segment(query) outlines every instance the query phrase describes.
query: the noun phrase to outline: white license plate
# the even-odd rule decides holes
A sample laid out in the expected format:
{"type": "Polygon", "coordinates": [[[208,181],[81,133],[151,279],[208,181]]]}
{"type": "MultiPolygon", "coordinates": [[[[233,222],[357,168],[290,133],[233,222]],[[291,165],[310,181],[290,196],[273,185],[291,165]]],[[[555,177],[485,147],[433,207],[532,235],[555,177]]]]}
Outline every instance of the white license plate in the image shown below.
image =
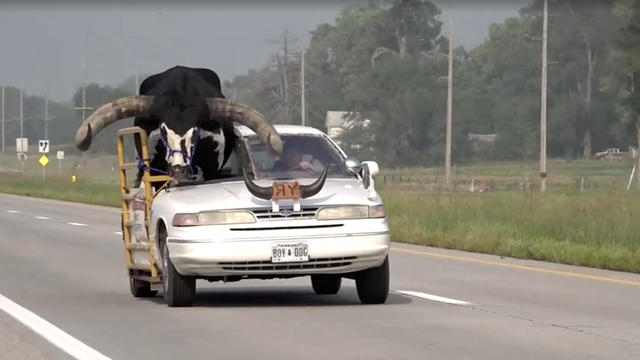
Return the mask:
{"type": "Polygon", "coordinates": [[[304,242],[282,242],[280,243],[272,243],[272,262],[275,263],[298,262],[303,262],[309,260],[308,244],[304,242]]]}

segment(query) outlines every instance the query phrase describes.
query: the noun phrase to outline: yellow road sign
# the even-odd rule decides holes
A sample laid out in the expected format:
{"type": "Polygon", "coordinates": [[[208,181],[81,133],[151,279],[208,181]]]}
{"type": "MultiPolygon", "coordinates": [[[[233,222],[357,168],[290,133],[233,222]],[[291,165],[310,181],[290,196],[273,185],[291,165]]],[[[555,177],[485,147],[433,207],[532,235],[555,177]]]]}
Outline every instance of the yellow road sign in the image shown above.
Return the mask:
{"type": "Polygon", "coordinates": [[[77,176],[76,175],[72,175],[71,178],[73,183],[75,183],[77,179],[77,176]]]}
{"type": "Polygon", "coordinates": [[[45,155],[44,155],[38,160],[39,162],[43,167],[47,165],[49,161],[48,157],[45,155]]]}

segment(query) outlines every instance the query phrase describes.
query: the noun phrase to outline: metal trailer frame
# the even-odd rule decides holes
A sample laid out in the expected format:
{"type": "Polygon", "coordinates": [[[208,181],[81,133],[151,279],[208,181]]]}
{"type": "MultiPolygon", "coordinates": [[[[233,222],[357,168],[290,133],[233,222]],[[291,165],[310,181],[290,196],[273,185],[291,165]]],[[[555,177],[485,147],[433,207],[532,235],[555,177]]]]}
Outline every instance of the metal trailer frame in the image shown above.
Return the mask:
{"type": "Polygon", "coordinates": [[[172,177],[165,175],[151,175],[147,133],[143,129],[134,126],[121,129],[117,134],[117,151],[121,197],[121,212],[123,240],[125,251],[125,261],[128,274],[133,279],[149,282],[151,286],[160,285],[162,281],[155,258],[156,243],[149,238],[151,222],[151,204],[156,195],[171,182],[172,177]],[[124,138],[128,136],[132,136],[134,141],[138,138],[141,150],[141,158],[144,165],[142,179],[145,189],[144,195],[145,209],[145,217],[144,222],[147,234],[147,243],[132,243],[131,238],[132,231],[131,212],[129,201],[133,200],[135,196],[127,186],[127,171],[134,170],[139,172],[139,162],[125,162],[124,138]],[[148,252],[149,263],[135,263],[133,252],[148,252]],[[154,190],[151,183],[165,182],[159,189],[154,190]]]}

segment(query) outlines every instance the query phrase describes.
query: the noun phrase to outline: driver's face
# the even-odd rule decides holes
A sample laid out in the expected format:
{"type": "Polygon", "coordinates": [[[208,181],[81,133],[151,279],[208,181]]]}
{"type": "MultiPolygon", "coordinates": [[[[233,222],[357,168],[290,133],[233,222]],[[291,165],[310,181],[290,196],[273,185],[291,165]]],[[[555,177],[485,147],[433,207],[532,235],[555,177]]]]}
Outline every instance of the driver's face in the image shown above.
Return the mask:
{"type": "Polygon", "coordinates": [[[299,149],[293,148],[286,152],[285,155],[286,163],[291,166],[295,166],[296,165],[300,162],[302,158],[302,154],[299,149]]]}

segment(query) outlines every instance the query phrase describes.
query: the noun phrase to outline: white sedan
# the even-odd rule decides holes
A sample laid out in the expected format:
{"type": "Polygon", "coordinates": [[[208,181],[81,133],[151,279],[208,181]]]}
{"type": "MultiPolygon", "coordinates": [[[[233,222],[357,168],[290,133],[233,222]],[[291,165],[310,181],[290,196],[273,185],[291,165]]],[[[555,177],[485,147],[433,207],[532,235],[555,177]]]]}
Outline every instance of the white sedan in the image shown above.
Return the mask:
{"type": "Polygon", "coordinates": [[[326,134],[314,128],[285,125],[275,125],[284,143],[283,158],[277,161],[268,154],[265,147],[248,128],[237,126],[238,146],[223,170],[223,178],[203,183],[173,186],[161,191],[153,201],[151,216],[151,241],[157,245],[156,260],[161,266],[166,303],[170,306],[189,306],[195,301],[195,279],[205,279],[211,281],[237,281],[243,279],[265,279],[310,276],[313,289],[318,294],[336,294],[340,289],[342,278],[354,278],[361,303],[384,303],[388,295],[389,283],[389,268],[388,255],[390,243],[389,230],[381,198],[374,189],[373,176],[379,171],[376,162],[361,162],[347,156],[326,134]],[[267,189],[271,198],[256,195],[256,189],[267,189]],[[308,198],[304,189],[319,185],[308,198]],[[245,164],[245,175],[242,168],[239,164],[245,164]]]}

